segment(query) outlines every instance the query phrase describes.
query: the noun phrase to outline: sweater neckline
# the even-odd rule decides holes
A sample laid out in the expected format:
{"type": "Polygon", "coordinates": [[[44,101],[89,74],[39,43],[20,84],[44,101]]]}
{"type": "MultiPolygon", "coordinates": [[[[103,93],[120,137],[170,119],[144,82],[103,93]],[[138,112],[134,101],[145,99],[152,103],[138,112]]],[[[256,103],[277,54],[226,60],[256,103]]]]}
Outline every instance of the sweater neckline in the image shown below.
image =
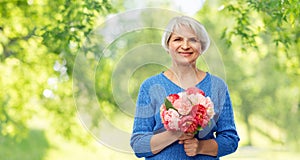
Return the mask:
{"type": "MultiPolygon", "coordinates": [[[[194,86],[199,87],[201,86],[199,85],[201,85],[207,81],[210,76],[210,73],[208,72],[206,72],[206,74],[204,78],[194,86]]],[[[179,86],[172,81],[167,77],[164,75],[164,71],[159,74],[162,76],[162,77],[173,85],[176,86],[176,87],[182,89],[180,90],[185,90],[185,89],[179,86]]]]}

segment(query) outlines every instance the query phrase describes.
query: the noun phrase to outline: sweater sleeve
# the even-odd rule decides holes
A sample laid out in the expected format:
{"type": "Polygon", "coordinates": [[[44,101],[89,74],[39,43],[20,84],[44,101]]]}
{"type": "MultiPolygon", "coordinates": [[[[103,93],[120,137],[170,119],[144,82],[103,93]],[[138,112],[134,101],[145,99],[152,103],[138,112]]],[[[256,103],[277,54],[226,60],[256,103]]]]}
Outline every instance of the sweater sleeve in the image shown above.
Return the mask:
{"type": "Polygon", "coordinates": [[[134,152],[137,157],[148,157],[153,155],[152,151],[151,153],[150,141],[153,135],[153,128],[155,124],[155,118],[154,120],[155,110],[153,106],[153,102],[151,102],[151,98],[149,92],[149,87],[143,83],[140,88],[136,105],[136,111],[134,119],[133,130],[132,136],[131,137],[130,144],[134,152]]]}
{"type": "Polygon", "coordinates": [[[223,106],[220,110],[220,115],[216,125],[217,125],[216,140],[216,141],[218,145],[218,157],[224,156],[229,154],[235,152],[238,146],[239,138],[238,134],[237,133],[234,120],[234,116],[233,112],[232,105],[227,87],[226,86],[225,95],[225,100],[223,104],[223,106]]]}

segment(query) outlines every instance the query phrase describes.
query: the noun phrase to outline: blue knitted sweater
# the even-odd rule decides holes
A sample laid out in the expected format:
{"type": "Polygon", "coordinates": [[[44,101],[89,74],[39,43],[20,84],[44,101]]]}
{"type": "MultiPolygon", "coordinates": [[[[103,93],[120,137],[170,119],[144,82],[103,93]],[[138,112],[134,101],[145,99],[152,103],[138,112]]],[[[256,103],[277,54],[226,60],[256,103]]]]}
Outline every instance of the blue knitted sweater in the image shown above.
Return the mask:
{"type": "Polygon", "coordinates": [[[222,79],[207,73],[205,78],[200,82],[196,86],[205,92],[206,96],[210,97],[214,103],[215,115],[209,126],[195,135],[196,138],[201,139],[215,139],[218,145],[218,154],[216,157],[204,155],[198,155],[191,157],[187,156],[184,150],[183,145],[178,143],[177,141],[165,148],[157,154],[153,154],[151,151],[150,144],[151,137],[155,134],[165,130],[160,117],[160,107],[166,97],[170,94],[181,92],[184,90],[171,81],[162,73],[160,73],[147,79],[141,84],[136,106],[136,112],[134,120],[133,131],[130,143],[137,157],[145,157],[145,159],[168,160],[195,160],[193,159],[202,160],[215,160],[222,156],[232,153],[237,149],[239,140],[234,121],[234,117],[230,98],[227,86],[222,79]]]}

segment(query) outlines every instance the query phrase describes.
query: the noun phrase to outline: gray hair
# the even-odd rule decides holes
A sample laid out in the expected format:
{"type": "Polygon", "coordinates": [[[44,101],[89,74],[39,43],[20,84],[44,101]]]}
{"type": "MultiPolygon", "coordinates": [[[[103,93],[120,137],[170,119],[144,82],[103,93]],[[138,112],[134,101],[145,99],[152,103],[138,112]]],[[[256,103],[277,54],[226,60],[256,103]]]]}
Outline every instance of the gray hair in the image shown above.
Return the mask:
{"type": "Polygon", "coordinates": [[[177,29],[183,26],[185,26],[189,27],[195,32],[197,37],[200,41],[202,54],[209,48],[210,44],[210,40],[207,32],[205,28],[201,23],[194,19],[186,16],[179,16],[171,19],[166,27],[162,37],[162,44],[163,48],[167,51],[169,50],[168,45],[172,32],[177,29]]]}

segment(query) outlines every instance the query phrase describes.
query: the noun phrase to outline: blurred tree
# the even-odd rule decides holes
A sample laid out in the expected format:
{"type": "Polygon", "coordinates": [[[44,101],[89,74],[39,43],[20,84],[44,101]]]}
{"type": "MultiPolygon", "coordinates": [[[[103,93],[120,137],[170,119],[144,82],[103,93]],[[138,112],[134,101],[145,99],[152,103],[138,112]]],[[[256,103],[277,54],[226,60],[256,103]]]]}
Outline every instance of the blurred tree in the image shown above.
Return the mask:
{"type": "MultiPolygon", "coordinates": [[[[29,126],[30,120],[33,116],[46,116],[53,121],[51,127],[67,137],[81,134],[78,129],[76,114],[73,98],[72,82],[68,79],[72,74],[75,57],[78,50],[82,47],[85,40],[91,41],[88,35],[104,20],[106,15],[124,9],[120,1],[113,8],[109,1],[105,0],[100,1],[88,0],[59,0],[55,1],[45,0],[41,1],[25,0],[0,2],[0,61],[0,71],[2,75],[0,79],[0,87],[3,91],[0,95],[0,135],[20,137],[29,126]]],[[[251,144],[251,131],[256,130],[277,142],[300,144],[298,134],[299,110],[300,89],[298,81],[300,72],[299,52],[300,48],[299,41],[299,4],[298,0],[274,1],[270,0],[264,1],[247,0],[246,2],[240,0],[231,2],[215,1],[207,1],[203,9],[196,15],[207,27],[211,35],[222,48],[227,74],[227,81],[231,90],[233,101],[240,115],[248,128],[249,140],[246,144],[251,144]],[[287,138],[281,139],[258,127],[253,119],[260,117],[280,128],[287,138]],[[219,41],[219,35],[223,35],[223,41],[219,41]],[[232,46],[228,49],[222,45],[232,46]]],[[[110,116],[117,112],[117,104],[113,96],[105,93],[112,93],[111,76],[119,60],[130,50],[134,50],[136,46],[160,42],[161,31],[151,30],[136,30],[121,36],[108,47],[106,55],[96,46],[90,46],[84,54],[94,67],[97,66],[96,75],[96,89],[97,97],[106,108],[102,108],[105,114],[110,116]]],[[[129,91],[133,100],[136,96],[139,84],[145,78],[164,69],[162,66],[150,63],[136,70],[130,81],[133,87],[126,88],[127,84],[120,82],[121,91],[129,91]]],[[[126,76],[131,70],[125,66],[119,77],[126,76]]],[[[137,57],[136,61],[143,62],[144,56],[137,57]]],[[[83,81],[88,81],[84,75],[80,75],[83,81]]],[[[152,15],[144,15],[148,21],[152,15]]],[[[98,113],[96,111],[93,116],[97,118],[98,113]]]]}
{"type": "Polygon", "coordinates": [[[238,117],[242,119],[246,126],[247,130],[247,139],[244,145],[252,145],[254,141],[252,139],[253,131],[258,132],[265,137],[276,144],[284,144],[289,147],[293,145],[298,148],[300,142],[297,133],[298,129],[295,122],[299,121],[300,93],[300,88],[298,80],[300,77],[300,69],[299,65],[300,55],[298,51],[300,48],[299,39],[300,31],[298,26],[300,20],[293,17],[299,17],[299,1],[249,1],[238,1],[222,2],[210,1],[197,15],[207,27],[213,37],[222,49],[227,76],[226,77],[231,91],[233,102],[236,108],[238,117]],[[215,16],[204,16],[211,14],[215,16]],[[229,49],[223,45],[230,46],[229,49]],[[221,36],[222,41],[218,41],[221,36]],[[263,122],[258,120],[263,118],[263,122]]]}
{"type": "Polygon", "coordinates": [[[299,11],[300,4],[298,0],[284,0],[280,1],[268,0],[249,0],[245,1],[239,0],[238,1],[224,2],[220,9],[223,9],[225,14],[235,19],[225,27],[222,38],[226,39],[227,43],[229,46],[239,38],[242,43],[241,48],[245,53],[249,48],[254,48],[261,52],[259,44],[262,39],[268,44],[274,43],[276,51],[274,53],[280,60],[280,65],[284,70],[288,71],[291,75],[295,74],[300,75],[300,53],[296,51],[299,50],[300,44],[299,37],[300,39],[300,30],[299,25],[300,21],[298,17],[300,17],[300,9],[299,11]]]}
{"type": "Polygon", "coordinates": [[[73,65],[73,61],[77,51],[81,46],[86,37],[94,28],[101,17],[104,18],[107,14],[115,11],[108,0],[99,1],[87,0],[78,1],[74,0],[63,0],[53,1],[45,0],[41,1],[25,0],[19,0],[17,1],[0,1],[0,61],[1,59],[0,69],[2,74],[0,86],[3,90],[0,94],[0,127],[1,135],[15,137],[19,138],[26,135],[26,131],[29,125],[29,121],[34,116],[49,116],[49,119],[53,122],[51,126],[60,133],[68,137],[72,134],[79,137],[76,112],[73,101],[72,83],[69,79],[73,65]]]}

